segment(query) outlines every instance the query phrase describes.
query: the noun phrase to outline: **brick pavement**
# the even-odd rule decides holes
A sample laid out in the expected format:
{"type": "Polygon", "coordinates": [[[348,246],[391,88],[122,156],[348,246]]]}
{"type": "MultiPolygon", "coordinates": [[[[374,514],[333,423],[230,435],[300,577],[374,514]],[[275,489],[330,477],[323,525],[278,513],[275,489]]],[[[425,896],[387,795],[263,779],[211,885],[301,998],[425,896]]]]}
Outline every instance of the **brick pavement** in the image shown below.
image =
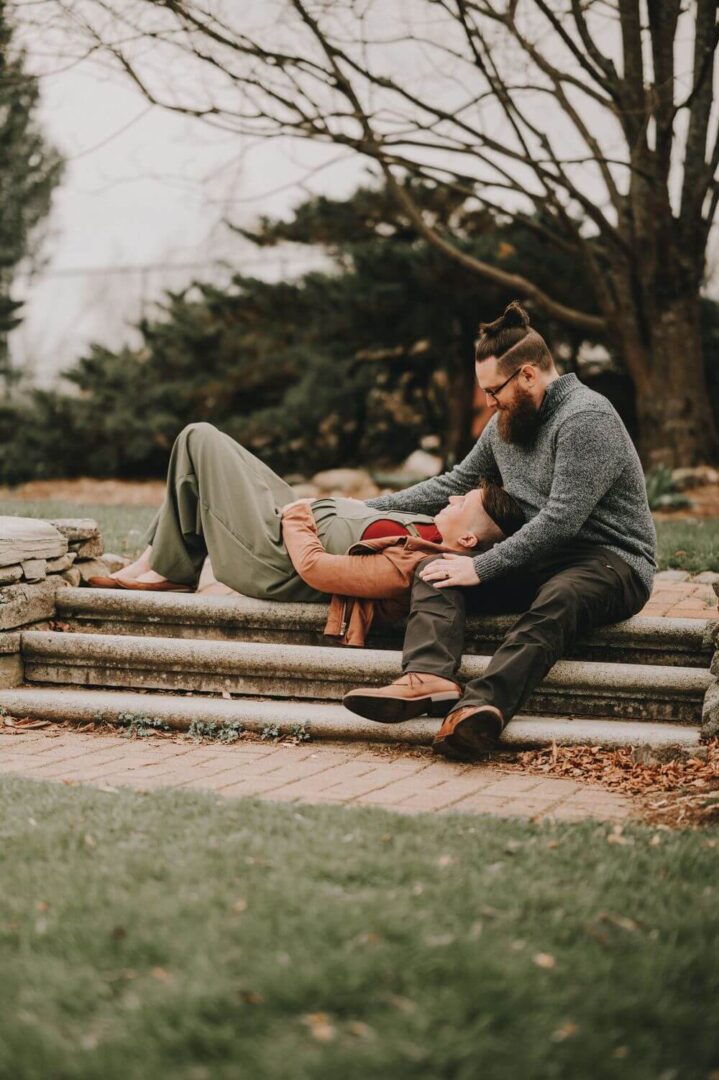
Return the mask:
{"type": "Polygon", "coordinates": [[[258,797],[272,801],[377,806],[400,812],[457,812],[548,820],[574,820],[588,817],[618,822],[632,815],[632,802],[625,797],[592,784],[502,770],[501,764],[462,765],[439,760],[427,752],[387,752],[355,744],[289,745],[242,740],[232,745],[193,742],[188,739],[156,737],[131,739],[116,735],[82,732],[59,726],[12,734],[0,731],[0,777],[11,774],[32,779],[149,791],[164,788],[213,791],[227,797],[258,797]]]}
{"type": "MultiPolygon", "coordinates": [[[[435,759],[430,753],[326,743],[299,746],[243,740],[228,746],[166,738],[128,739],[119,735],[82,732],[59,726],[13,734],[0,731],[0,773],[58,782],[95,784],[105,788],[128,786],[145,792],[165,787],[214,791],[228,797],[258,797],[274,801],[378,806],[401,812],[457,812],[563,820],[590,818],[618,821],[631,816],[633,809],[630,799],[592,784],[507,771],[495,764],[465,766],[435,759]]],[[[716,598],[711,585],[658,580],[642,616],[708,618],[716,614],[716,598]]]]}
{"type": "Polygon", "coordinates": [[[717,599],[711,584],[695,584],[690,581],[676,582],[659,579],[655,582],[652,594],[646,605],[639,614],[643,616],[664,617],[698,618],[705,619],[715,617],[717,612],[717,599]]]}

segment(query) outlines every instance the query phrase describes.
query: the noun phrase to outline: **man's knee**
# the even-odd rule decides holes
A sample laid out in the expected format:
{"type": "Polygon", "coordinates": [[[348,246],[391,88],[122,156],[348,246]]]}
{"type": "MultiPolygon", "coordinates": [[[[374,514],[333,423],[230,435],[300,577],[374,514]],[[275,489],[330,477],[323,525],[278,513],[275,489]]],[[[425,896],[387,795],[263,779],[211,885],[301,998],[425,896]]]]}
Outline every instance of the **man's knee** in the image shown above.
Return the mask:
{"type": "Polygon", "coordinates": [[[193,422],[185,427],[180,433],[175,444],[175,449],[189,456],[190,460],[196,464],[201,459],[205,459],[208,455],[213,456],[221,447],[225,438],[221,432],[213,425],[207,422],[193,422]]]}
{"type": "Polygon", "coordinates": [[[193,441],[203,441],[209,438],[215,438],[221,434],[215,426],[207,422],[201,421],[191,423],[185,426],[177,437],[187,439],[191,434],[193,437],[193,441]]]}

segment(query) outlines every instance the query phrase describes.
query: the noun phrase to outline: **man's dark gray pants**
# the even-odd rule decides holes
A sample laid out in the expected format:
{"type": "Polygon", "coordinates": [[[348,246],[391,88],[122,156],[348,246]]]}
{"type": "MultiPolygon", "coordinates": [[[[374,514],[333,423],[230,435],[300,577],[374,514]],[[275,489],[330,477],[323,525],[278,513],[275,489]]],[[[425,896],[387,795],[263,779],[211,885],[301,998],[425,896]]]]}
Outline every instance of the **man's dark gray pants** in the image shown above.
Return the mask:
{"type": "Polygon", "coordinates": [[[558,659],[569,653],[576,639],[602,625],[623,620],[641,610],[648,598],[647,590],[633,569],[616,553],[600,546],[569,544],[537,562],[530,572],[513,574],[470,588],[437,588],[421,579],[419,571],[435,559],[434,555],[420,564],[415,575],[403,655],[403,671],[430,673],[456,680],[463,653],[466,612],[493,613],[522,612],[493,656],[484,675],[467,683],[461,705],[490,704],[500,709],[506,722],[515,714],[558,659]]]}

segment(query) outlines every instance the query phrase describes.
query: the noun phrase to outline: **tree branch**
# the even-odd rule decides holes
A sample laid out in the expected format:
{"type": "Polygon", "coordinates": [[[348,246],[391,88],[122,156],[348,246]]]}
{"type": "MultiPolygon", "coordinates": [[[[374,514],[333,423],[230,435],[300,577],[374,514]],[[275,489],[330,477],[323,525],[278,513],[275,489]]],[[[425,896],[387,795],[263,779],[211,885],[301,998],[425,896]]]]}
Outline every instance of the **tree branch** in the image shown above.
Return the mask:
{"type": "Polygon", "coordinates": [[[389,188],[418,231],[427,241],[454,261],[476,274],[517,294],[531,299],[548,313],[564,323],[592,333],[602,333],[606,328],[606,321],[603,317],[588,314],[555,301],[524,276],[509,273],[478,259],[450,243],[425,221],[423,214],[406,191],[397,181],[390,168],[380,157],[379,162],[389,188]]]}
{"type": "Polygon", "coordinates": [[[717,6],[715,0],[697,0],[697,11],[693,61],[694,83],[693,98],[686,144],[684,178],[682,190],[680,217],[685,224],[700,215],[703,202],[709,186],[713,178],[713,170],[709,171],[706,164],[708,128],[713,100],[713,79],[715,55],[719,37],[719,25],[717,21],[717,6]]]}

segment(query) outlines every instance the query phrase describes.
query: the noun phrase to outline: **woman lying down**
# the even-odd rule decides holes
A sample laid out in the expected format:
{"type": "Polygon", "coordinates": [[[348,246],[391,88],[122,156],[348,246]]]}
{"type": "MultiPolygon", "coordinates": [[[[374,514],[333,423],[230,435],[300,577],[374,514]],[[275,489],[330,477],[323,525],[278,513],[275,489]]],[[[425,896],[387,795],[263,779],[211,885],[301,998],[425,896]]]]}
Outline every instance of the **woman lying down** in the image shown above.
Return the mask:
{"type": "Polygon", "coordinates": [[[521,527],[525,519],[517,504],[502,488],[492,483],[453,498],[437,516],[379,511],[358,500],[343,498],[297,499],[291,487],[249,451],[208,423],[195,423],[182,430],[171,451],[165,498],[146,535],[147,547],[138,560],[109,577],[93,578],[87,583],[94,587],[160,591],[190,591],[196,587],[207,555],[217,580],[236,593],[264,600],[321,602],[332,596],[325,634],[339,636],[344,644],[362,646],[374,618],[391,621],[406,615],[416,565],[431,555],[449,551],[467,554],[485,550],[521,527]]]}

